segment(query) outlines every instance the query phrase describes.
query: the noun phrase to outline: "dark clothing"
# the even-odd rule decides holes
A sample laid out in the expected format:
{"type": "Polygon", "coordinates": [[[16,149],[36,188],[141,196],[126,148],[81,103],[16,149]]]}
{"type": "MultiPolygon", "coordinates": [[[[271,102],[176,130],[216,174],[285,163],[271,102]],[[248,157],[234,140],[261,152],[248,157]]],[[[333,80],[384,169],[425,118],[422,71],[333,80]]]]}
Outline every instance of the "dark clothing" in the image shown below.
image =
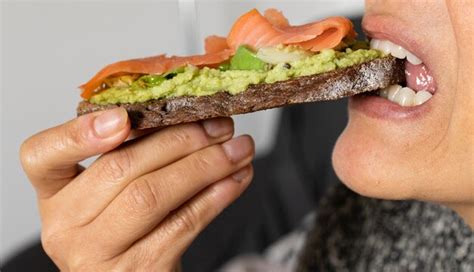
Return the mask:
{"type": "Polygon", "coordinates": [[[306,244],[301,253],[300,264],[298,271],[453,271],[474,271],[474,233],[455,212],[443,206],[419,201],[392,201],[373,199],[360,196],[340,184],[332,189],[322,201],[317,210],[317,214],[313,228],[306,237],[306,244]]]}

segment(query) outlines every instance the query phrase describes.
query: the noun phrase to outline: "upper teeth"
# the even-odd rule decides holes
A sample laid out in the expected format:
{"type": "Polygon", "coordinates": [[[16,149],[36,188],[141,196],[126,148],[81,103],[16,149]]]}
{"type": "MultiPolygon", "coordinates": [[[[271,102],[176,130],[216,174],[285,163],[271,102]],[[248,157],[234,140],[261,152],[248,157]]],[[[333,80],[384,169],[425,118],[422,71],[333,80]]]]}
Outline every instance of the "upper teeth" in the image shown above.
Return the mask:
{"type": "Polygon", "coordinates": [[[370,43],[370,47],[374,49],[378,49],[386,54],[390,54],[395,57],[401,59],[407,58],[407,60],[411,63],[415,65],[418,65],[422,63],[422,61],[412,53],[407,50],[401,46],[393,43],[387,40],[384,40],[372,39],[370,43]]]}

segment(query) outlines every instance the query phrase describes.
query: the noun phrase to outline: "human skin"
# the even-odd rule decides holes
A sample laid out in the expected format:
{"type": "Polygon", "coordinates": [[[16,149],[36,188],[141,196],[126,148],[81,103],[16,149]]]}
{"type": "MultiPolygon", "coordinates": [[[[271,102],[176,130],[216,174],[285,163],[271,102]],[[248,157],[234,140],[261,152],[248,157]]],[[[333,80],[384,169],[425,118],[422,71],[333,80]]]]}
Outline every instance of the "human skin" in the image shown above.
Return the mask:
{"type": "MultiPolygon", "coordinates": [[[[62,270],[98,271],[107,270],[170,271],[175,269],[182,254],[196,236],[219,212],[233,201],[249,185],[253,170],[249,164],[254,153],[253,143],[247,136],[233,141],[231,149],[229,142],[233,132],[231,119],[219,119],[203,125],[197,123],[170,127],[119,146],[130,135],[130,124],[124,112],[119,109],[102,121],[99,131],[94,127],[101,113],[87,115],[29,138],[21,147],[21,159],[25,170],[37,191],[42,223],[42,243],[47,253],[62,270]],[[84,159],[100,153],[106,153],[86,170],[76,164],[84,159]],[[232,160],[225,152],[226,148],[241,152],[240,160],[232,160]],[[215,129],[206,133],[205,126],[215,129]]],[[[413,118],[373,118],[351,107],[349,124],[337,143],[333,155],[333,163],[338,175],[350,188],[366,196],[389,199],[417,199],[445,204],[457,211],[472,227],[474,223],[473,152],[473,85],[472,81],[473,59],[472,1],[368,1],[364,25],[368,32],[379,30],[393,33],[402,28],[404,33],[422,45],[424,59],[434,74],[439,89],[421,113],[413,118]]]]}
{"type": "Polygon", "coordinates": [[[170,127],[122,143],[131,135],[129,118],[123,108],[108,111],[89,114],[32,136],[23,143],[20,152],[22,164],[37,193],[42,225],[42,242],[44,249],[62,271],[172,271],[179,267],[179,260],[184,251],[207,224],[242,193],[249,184],[253,175],[251,161],[254,155],[254,141],[248,136],[233,138],[233,121],[229,118],[221,118],[170,127]],[[86,158],[105,153],[85,170],[78,163],[86,158]]]}
{"type": "Polygon", "coordinates": [[[363,27],[369,36],[379,36],[394,41],[398,44],[404,42],[412,44],[432,72],[437,85],[437,91],[430,101],[420,107],[419,114],[406,116],[402,114],[380,117],[376,117],[359,110],[350,101],[349,112],[349,123],[337,142],[333,154],[333,164],[337,174],[344,183],[353,190],[365,196],[388,199],[413,199],[444,204],[456,211],[472,228],[474,224],[474,124],[474,83],[473,79],[474,23],[472,15],[473,1],[433,1],[367,0],[363,27]]]}

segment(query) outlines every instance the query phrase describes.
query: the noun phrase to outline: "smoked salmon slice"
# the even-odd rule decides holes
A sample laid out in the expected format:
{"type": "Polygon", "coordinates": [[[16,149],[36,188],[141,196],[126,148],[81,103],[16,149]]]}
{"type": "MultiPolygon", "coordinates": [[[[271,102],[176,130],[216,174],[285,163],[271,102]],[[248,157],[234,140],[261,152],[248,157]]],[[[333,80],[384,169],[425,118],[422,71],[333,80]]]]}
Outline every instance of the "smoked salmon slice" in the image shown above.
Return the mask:
{"type": "Polygon", "coordinates": [[[201,67],[207,66],[214,67],[228,60],[240,45],[246,45],[256,49],[283,44],[284,45],[297,45],[307,50],[315,52],[338,46],[344,38],[353,39],[356,35],[350,20],[343,17],[331,17],[324,20],[297,26],[290,25],[287,18],[279,11],[275,9],[267,9],[262,16],[255,8],[243,15],[236,21],[227,37],[213,36],[207,37],[205,41],[205,54],[190,56],[171,56],[161,55],[144,58],[121,61],[108,65],[101,70],[89,81],[79,87],[82,91],[81,96],[85,99],[91,98],[102,85],[107,78],[127,74],[162,74],[177,68],[189,65],[201,67]]]}
{"type": "Polygon", "coordinates": [[[233,26],[227,38],[227,42],[230,48],[234,50],[243,43],[256,49],[263,47],[275,46],[280,44],[287,45],[299,45],[308,50],[316,52],[326,48],[335,48],[345,38],[355,38],[355,32],[352,24],[349,19],[342,17],[331,17],[324,20],[303,25],[297,26],[293,26],[289,25],[286,19],[280,12],[271,9],[266,11],[263,17],[255,8],[240,17],[233,26]],[[318,39],[321,35],[323,37],[318,39]]]}
{"type": "Polygon", "coordinates": [[[222,51],[226,49],[229,49],[227,42],[226,37],[222,37],[214,35],[210,36],[208,36],[205,40],[205,50],[206,54],[215,53],[222,51]]]}
{"type": "Polygon", "coordinates": [[[288,19],[282,14],[282,12],[275,9],[266,9],[264,13],[264,17],[274,26],[280,28],[284,28],[290,26],[288,19]]]}
{"type": "Polygon", "coordinates": [[[96,90],[103,84],[104,80],[112,76],[116,76],[124,74],[160,74],[188,65],[192,65],[200,67],[205,66],[213,66],[219,64],[228,59],[229,59],[232,54],[231,50],[226,50],[202,55],[186,56],[173,56],[169,57],[162,55],[151,57],[122,61],[111,64],[105,67],[100,71],[90,80],[79,87],[83,91],[81,95],[84,99],[88,99],[93,96],[96,90]]]}

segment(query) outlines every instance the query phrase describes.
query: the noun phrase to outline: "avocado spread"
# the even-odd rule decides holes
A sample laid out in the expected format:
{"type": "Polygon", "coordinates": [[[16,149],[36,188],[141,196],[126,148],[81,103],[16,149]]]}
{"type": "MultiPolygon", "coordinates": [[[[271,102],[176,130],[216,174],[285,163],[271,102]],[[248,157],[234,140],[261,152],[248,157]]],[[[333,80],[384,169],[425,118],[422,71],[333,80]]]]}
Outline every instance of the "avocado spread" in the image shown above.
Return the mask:
{"type": "Polygon", "coordinates": [[[228,65],[217,69],[205,67],[200,69],[194,66],[188,66],[164,75],[149,75],[131,79],[121,80],[121,84],[115,84],[90,98],[90,102],[98,104],[136,103],[155,99],[184,96],[198,96],[211,95],[221,91],[226,91],[233,95],[245,91],[250,84],[269,83],[286,80],[297,77],[318,74],[331,71],[340,68],[344,68],[366,62],[384,56],[381,51],[370,49],[361,49],[355,50],[348,48],[343,52],[327,49],[321,52],[293,62],[276,64],[265,69],[247,70],[234,70],[228,65]]]}

